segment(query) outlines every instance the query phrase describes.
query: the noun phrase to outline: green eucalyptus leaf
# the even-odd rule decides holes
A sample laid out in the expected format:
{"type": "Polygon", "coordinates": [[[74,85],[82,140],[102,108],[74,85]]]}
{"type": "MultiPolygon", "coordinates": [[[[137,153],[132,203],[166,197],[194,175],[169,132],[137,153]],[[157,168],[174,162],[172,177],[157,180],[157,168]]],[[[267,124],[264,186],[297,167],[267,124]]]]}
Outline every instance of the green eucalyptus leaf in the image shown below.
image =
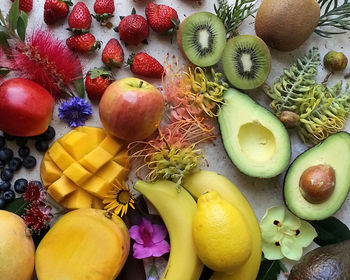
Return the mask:
{"type": "Polygon", "coordinates": [[[79,99],[80,98],[84,98],[85,92],[84,83],[84,79],[82,75],[81,77],[77,78],[73,81],[74,87],[76,90],[78,94],[79,99]]]}
{"type": "Polygon", "coordinates": [[[23,41],[25,40],[26,30],[27,25],[26,18],[21,16],[18,18],[17,27],[17,33],[21,40],[23,41]]]}
{"type": "Polygon", "coordinates": [[[278,260],[268,260],[266,259],[261,262],[261,263],[258,275],[256,279],[259,280],[277,280],[278,276],[279,275],[281,271],[286,272],[285,270],[285,266],[278,260]]]}
{"type": "Polygon", "coordinates": [[[0,75],[1,77],[5,77],[10,71],[8,68],[4,67],[0,67],[0,75]]]}
{"type": "Polygon", "coordinates": [[[16,29],[19,16],[20,11],[19,8],[19,0],[15,0],[12,5],[8,14],[8,18],[9,26],[12,31],[16,31],[14,30],[16,29]]]}
{"type": "Polygon", "coordinates": [[[19,197],[14,200],[6,205],[5,210],[13,213],[19,215],[17,216],[22,216],[25,212],[26,209],[29,204],[30,203],[26,201],[21,197],[19,197]]]}
{"type": "Polygon", "coordinates": [[[318,234],[317,238],[314,239],[314,242],[321,246],[323,246],[336,243],[350,239],[350,231],[348,227],[343,223],[335,217],[331,217],[321,221],[310,221],[310,222],[317,232],[318,234]]]}

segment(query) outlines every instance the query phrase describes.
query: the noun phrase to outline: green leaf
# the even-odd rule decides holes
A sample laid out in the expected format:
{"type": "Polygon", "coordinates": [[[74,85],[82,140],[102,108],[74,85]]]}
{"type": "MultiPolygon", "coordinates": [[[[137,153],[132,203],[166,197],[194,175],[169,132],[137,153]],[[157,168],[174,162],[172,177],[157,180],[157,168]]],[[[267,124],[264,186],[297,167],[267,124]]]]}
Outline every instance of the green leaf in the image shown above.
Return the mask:
{"type": "Polygon", "coordinates": [[[0,65],[0,75],[1,77],[5,77],[10,71],[8,68],[4,67],[1,67],[0,65]]]}
{"type": "Polygon", "coordinates": [[[318,245],[323,246],[330,244],[338,243],[339,242],[350,239],[350,231],[348,227],[343,223],[336,218],[335,217],[331,217],[321,221],[310,221],[310,222],[317,232],[318,233],[318,237],[314,240],[318,245]]]}
{"type": "Polygon", "coordinates": [[[14,30],[16,29],[19,16],[19,11],[20,13],[19,6],[19,0],[15,0],[12,5],[9,12],[8,16],[9,26],[12,31],[16,31],[14,30]]]}
{"type": "Polygon", "coordinates": [[[29,205],[29,202],[25,201],[22,197],[18,198],[17,198],[11,202],[6,205],[5,210],[11,212],[20,216],[22,216],[25,212],[26,207],[29,205]]]}
{"type": "Polygon", "coordinates": [[[277,278],[281,271],[286,272],[285,266],[278,260],[268,260],[266,259],[261,262],[261,263],[258,275],[256,279],[257,280],[277,280],[277,278]]]}
{"type": "Polygon", "coordinates": [[[27,14],[22,11],[18,19],[17,26],[17,33],[21,40],[24,41],[25,39],[27,25],[28,21],[28,17],[27,14]]]}
{"type": "Polygon", "coordinates": [[[80,76],[82,77],[76,78],[73,82],[74,86],[78,94],[78,97],[83,98],[84,98],[85,92],[84,83],[84,79],[82,75],[80,76]]]}
{"type": "Polygon", "coordinates": [[[1,31],[2,29],[0,25],[0,46],[5,50],[9,48],[9,45],[7,40],[10,38],[7,32],[3,31],[1,31]]]}

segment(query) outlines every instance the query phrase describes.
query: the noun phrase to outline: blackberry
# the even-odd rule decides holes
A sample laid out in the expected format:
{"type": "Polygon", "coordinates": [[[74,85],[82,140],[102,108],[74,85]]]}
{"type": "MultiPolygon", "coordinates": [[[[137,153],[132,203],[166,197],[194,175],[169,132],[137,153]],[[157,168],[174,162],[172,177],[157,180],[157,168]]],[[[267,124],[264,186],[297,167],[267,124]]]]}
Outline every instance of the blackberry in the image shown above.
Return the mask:
{"type": "Polygon", "coordinates": [[[10,190],[8,190],[4,192],[2,196],[2,197],[5,201],[6,202],[10,202],[14,200],[16,196],[14,192],[15,191],[10,190]]]}
{"type": "Polygon", "coordinates": [[[56,134],[54,128],[51,126],[49,126],[47,130],[42,134],[41,135],[41,136],[43,140],[48,140],[46,141],[52,140],[55,136],[56,134]]]}
{"type": "Polygon", "coordinates": [[[24,147],[20,147],[18,151],[18,155],[22,158],[23,158],[27,157],[30,153],[30,151],[29,147],[25,146],[24,147]]]}
{"type": "Polygon", "coordinates": [[[6,142],[5,138],[2,136],[0,136],[0,148],[3,148],[5,146],[6,142]]]}
{"type": "Polygon", "coordinates": [[[0,198],[0,209],[5,209],[6,203],[6,202],[1,196],[0,198]]]}
{"type": "Polygon", "coordinates": [[[9,168],[14,171],[18,171],[21,167],[22,165],[22,161],[21,159],[17,157],[13,157],[8,163],[8,168],[9,168]]]}
{"type": "Polygon", "coordinates": [[[32,156],[28,155],[30,156],[25,157],[23,160],[23,166],[27,169],[31,169],[35,167],[36,165],[36,159],[32,156]]]}
{"type": "Polygon", "coordinates": [[[47,141],[43,140],[37,140],[35,143],[35,145],[36,149],[40,152],[44,152],[48,149],[49,145],[47,141]]]}
{"type": "Polygon", "coordinates": [[[11,149],[7,148],[4,148],[0,149],[0,161],[2,161],[4,163],[8,162],[13,156],[13,151],[11,149]]]}
{"type": "Polygon", "coordinates": [[[22,147],[26,145],[28,141],[29,140],[25,137],[17,137],[16,140],[16,144],[20,147],[22,147]]]}
{"type": "Polygon", "coordinates": [[[21,194],[25,192],[27,188],[28,181],[26,179],[22,178],[21,179],[17,179],[14,184],[14,189],[17,193],[21,194]]]}
{"type": "Polygon", "coordinates": [[[13,170],[12,170],[9,168],[4,168],[1,173],[1,179],[4,181],[11,181],[14,175],[13,170]]]}
{"type": "Polygon", "coordinates": [[[11,187],[11,183],[7,181],[1,181],[0,184],[0,192],[3,192],[9,190],[11,187]]]}

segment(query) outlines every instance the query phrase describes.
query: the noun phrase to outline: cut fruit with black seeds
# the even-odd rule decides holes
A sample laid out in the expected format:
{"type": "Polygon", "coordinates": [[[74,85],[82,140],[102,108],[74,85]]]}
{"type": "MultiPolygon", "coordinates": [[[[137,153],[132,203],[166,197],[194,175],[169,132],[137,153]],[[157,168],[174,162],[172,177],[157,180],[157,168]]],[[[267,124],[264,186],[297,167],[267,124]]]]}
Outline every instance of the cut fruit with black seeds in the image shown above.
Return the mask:
{"type": "Polygon", "coordinates": [[[1,196],[0,198],[0,209],[5,209],[6,203],[6,202],[1,196]]]}
{"type": "Polygon", "coordinates": [[[16,144],[21,147],[25,146],[27,144],[28,140],[27,138],[23,137],[17,137],[16,140],[16,144]]]}
{"type": "Polygon", "coordinates": [[[181,51],[187,58],[189,61],[198,66],[205,67],[214,65],[220,60],[226,43],[226,30],[224,25],[220,19],[214,14],[207,12],[197,12],[186,18],[181,25],[178,32],[178,44],[181,51]]]}
{"type": "Polygon", "coordinates": [[[11,187],[11,183],[6,181],[1,181],[0,184],[0,192],[3,192],[9,190],[11,187]]]}
{"type": "Polygon", "coordinates": [[[36,159],[32,156],[28,155],[30,156],[25,157],[23,160],[23,166],[27,169],[31,169],[35,167],[36,165],[36,159]]]}
{"type": "Polygon", "coordinates": [[[37,140],[35,143],[35,145],[36,149],[40,152],[44,152],[48,149],[49,145],[47,141],[43,140],[37,140]]]}
{"type": "Polygon", "coordinates": [[[2,161],[4,163],[8,162],[13,156],[13,151],[11,149],[7,148],[2,148],[0,151],[0,161],[2,161]]]}
{"type": "Polygon", "coordinates": [[[14,189],[17,193],[21,194],[25,192],[27,188],[28,181],[26,179],[22,178],[21,179],[17,179],[14,184],[14,189]]]}
{"type": "Polygon", "coordinates": [[[14,200],[16,195],[15,195],[14,191],[11,190],[7,190],[9,191],[5,191],[2,196],[2,197],[5,201],[6,202],[10,202],[14,200]]]}
{"type": "Polygon", "coordinates": [[[253,35],[239,35],[229,40],[227,43],[223,53],[222,60],[223,69],[226,77],[233,86],[240,89],[254,89],[262,85],[266,80],[270,72],[271,64],[271,57],[269,49],[262,39],[253,35]]]}
{"type": "Polygon", "coordinates": [[[22,165],[22,161],[21,159],[17,157],[13,157],[8,163],[8,168],[9,168],[14,171],[18,171],[21,167],[22,165]]]}
{"type": "Polygon", "coordinates": [[[3,148],[5,146],[6,142],[5,138],[2,136],[0,136],[0,148],[3,148]]]}
{"type": "Polygon", "coordinates": [[[48,141],[54,139],[54,138],[56,134],[54,128],[51,126],[49,126],[47,130],[42,134],[40,135],[43,140],[47,140],[48,141]]]}
{"type": "Polygon", "coordinates": [[[30,151],[29,147],[25,146],[24,147],[20,147],[18,151],[18,155],[22,158],[26,158],[25,157],[29,156],[30,152],[30,151]]]}
{"type": "Polygon", "coordinates": [[[14,175],[13,170],[12,170],[8,168],[4,168],[1,173],[1,179],[4,181],[11,181],[14,175]]]}
{"type": "Polygon", "coordinates": [[[11,135],[6,133],[3,133],[4,138],[7,140],[11,141],[15,140],[16,136],[11,135]]]}

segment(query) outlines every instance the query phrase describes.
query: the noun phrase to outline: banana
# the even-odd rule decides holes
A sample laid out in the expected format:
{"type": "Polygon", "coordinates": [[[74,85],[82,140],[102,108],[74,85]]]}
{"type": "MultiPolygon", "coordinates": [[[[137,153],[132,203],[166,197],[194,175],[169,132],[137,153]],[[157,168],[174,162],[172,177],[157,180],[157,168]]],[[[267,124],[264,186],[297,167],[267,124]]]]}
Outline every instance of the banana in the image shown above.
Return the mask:
{"type": "Polygon", "coordinates": [[[195,248],[192,235],[192,224],[193,216],[197,208],[196,202],[188,192],[182,188],[178,191],[175,183],[168,181],[160,181],[151,184],[141,181],[137,181],[134,188],[146,197],[153,205],[157,210],[162,218],[169,232],[171,249],[168,264],[160,280],[199,280],[203,267],[203,265],[196,254],[195,248]]]}
{"type": "Polygon", "coordinates": [[[254,212],[249,203],[239,190],[233,183],[223,176],[213,171],[199,171],[199,172],[186,176],[183,183],[183,187],[197,200],[200,195],[209,191],[216,191],[227,201],[231,203],[241,211],[247,221],[252,237],[252,252],[250,257],[246,263],[229,274],[218,272],[214,273],[210,280],[255,280],[258,273],[261,261],[261,235],[259,225],[254,212]]]}

